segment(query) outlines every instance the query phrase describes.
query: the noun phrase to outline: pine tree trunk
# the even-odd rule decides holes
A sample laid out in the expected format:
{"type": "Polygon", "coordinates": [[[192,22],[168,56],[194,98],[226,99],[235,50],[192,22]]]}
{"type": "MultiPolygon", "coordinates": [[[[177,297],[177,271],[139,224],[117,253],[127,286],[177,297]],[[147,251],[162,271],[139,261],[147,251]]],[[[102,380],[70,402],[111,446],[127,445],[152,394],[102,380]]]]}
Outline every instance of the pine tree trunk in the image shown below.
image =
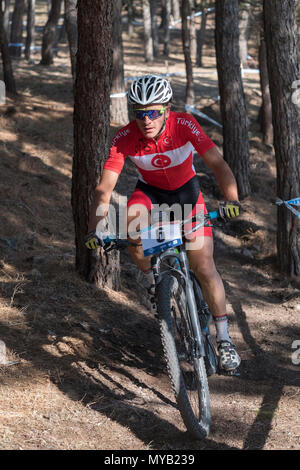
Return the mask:
{"type": "Polygon", "coordinates": [[[23,17],[25,6],[25,0],[16,0],[14,9],[12,17],[11,32],[10,39],[9,52],[11,56],[17,58],[21,57],[22,51],[23,26],[23,17]]]}
{"type": "Polygon", "coordinates": [[[145,56],[145,61],[148,62],[152,62],[154,57],[153,56],[153,43],[151,26],[151,22],[150,1],[148,0],[143,0],[142,7],[143,5],[143,10],[144,30],[144,34],[145,56]]]}
{"type": "MultiPolygon", "coordinates": [[[[264,11],[265,35],[273,119],[275,155],[277,166],[277,196],[283,200],[289,200],[300,196],[300,146],[299,105],[293,101],[291,94],[294,83],[298,80],[299,62],[299,52],[297,48],[297,33],[295,17],[295,0],[283,0],[279,1],[269,0],[264,0],[264,11]]],[[[300,276],[300,220],[284,206],[279,206],[277,222],[277,248],[278,264],[281,271],[291,276],[300,276]]]]}
{"type": "Polygon", "coordinates": [[[269,80],[267,64],[267,56],[266,45],[265,40],[262,33],[261,40],[259,50],[259,62],[260,78],[262,97],[261,120],[261,128],[263,135],[263,140],[266,145],[273,145],[273,136],[272,113],[272,107],[270,93],[269,84],[269,80]]]}
{"type": "Polygon", "coordinates": [[[239,30],[240,34],[239,39],[240,59],[243,67],[247,68],[248,46],[249,24],[251,6],[251,2],[248,0],[240,2],[239,21],[239,30]]]}
{"type": "Polygon", "coordinates": [[[189,22],[190,28],[189,26],[190,36],[190,50],[191,58],[196,59],[197,53],[197,31],[195,15],[194,2],[193,0],[190,0],[190,18],[189,22]]]}
{"type": "Polygon", "coordinates": [[[187,16],[190,16],[189,0],[182,0],[181,8],[182,26],[181,32],[182,34],[182,40],[184,56],[185,60],[186,72],[186,104],[190,105],[194,105],[195,97],[194,92],[193,71],[191,58],[190,47],[190,37],[189,33],[187,16]]]}
{"type": "Polygon", "coordinates": [[[27,9],[27,34],[25,48],[25,58],[30,61],[31,54],[31,50],[34,46],[35,42],[35,5],[36,1],[34,0],[28,0],[27,9]]]}
{"type": "Polygon", "coordinates": [[[9,93],[13,95],[17,95],[16,85],[13,73],[12,65],[10,56],[9,52],[8,41],[5,29],[4,28],[4,10],[2,10],[2,3],[0,0],[0,50],[2,58],[3,70],[3,77],[6,89],[6,93],[9,93]]]}
{"type": "Polygon", "coordinates": [[[5,0],[4,5],[4,17],[3,21],[4,25],[4,29],[6,33],[7,39],[9,36],[9,14],[10,0],[5,0]]]}
{"type": "MultiPolygon", "coordinates": [[[[61,25],[57,25],[57,31],[55,37],[55,44],[54,42],[53,52],[54,56],[58,56],[58,51],[60,42],[61,43],[66,43],[68,39],[67,40],[66,21],[66,16],[64,11],[63,13],[63,22],[61,25]]],[[[63,4],[64,6],[64,1],[63,4]]]]}
{"type": "Polygon", "coordinates": [[[111,94],[116,95],[125,95],[123,96],[114,96],[111,98],[110,109],[110,117],[113,122],[123,125],[128,124],[128,112],[127,97],[125,93],[124,78],[124,67],[123,52],[122,31],[121,17],[122,5],[122,0],[115,0],[114,8],[113,29],[113,72],[112,79],[111,94]]]}
{"type": "Polygon", "coordinates": [[[249,151],[248,130],[247,113],[246,109],[241,75],[239,50],[238,7],[238,0],[216,0],[216,27],[215,31],[217,67],[218,74],[221,112],[223,125],[223,148],[224,158],[227,162],[232,170],[237,181],[239,193],[241,199],[250,194],[249,169],[249,151]]]}
{"type": "Polygon", "coordinates": [[[154,57],[158,57],[159,53],[159,42],[158,35],[157,14],[157,0],[150,0],[150,4],[151,22],[151,28],[153,43],[153,55],[154,57]]]}
{"type": "Polygon", "coordinates": [[[57,25],[60,15],[61,10],[62,0],[52,0],[51,7],[49,14],[48,20],[45,26],[42,43],[42,56],[40,64],[48,66],[52,64],[54,60],[53,51],[54,46],[56,38],[56,31],[57,25]]]}
{"type": "Polygon", "coordinates": [[[179,21],[181,17],[180,8],[180,0],[170,0],[172,1],[171,8],[173,19],[174,22],[179,21]]]}
{"type": "Polygon", "coordinates": [[[77,0],[65,0],[65,16],[66,30],[68,39],[69,47],[70,52],[71,66],[73,81],[75,81],[76,75],[76,59],[78,35],[77,30],[77,0]]]}
{"type": "Polygon", "coordinates": [[[87,250],[83,243],[88,228],[89,212],[95,188],[99,181],[108,152],[110,89],[112,74],[112,29],[113,5],[110,0],[78,0],[78,48],[76,66],[76,71],[74,117],[74,150],[72,188],[72,205],[75,228],[76,254],[76,269],[87,280],[99,286],[106,286],[119,290],[119,259],[118,252],[113,252],[108,255],[103,253],[99,255],[93,251],[87,250]]]}
{"type": "Polygon", "coordinates": [[[170,30],[169,28],[170,24],[171,4],[171,0],[164,0],[164,17],[163,21],[164,35],[164,54],[167,58],[169,55],[169,50],[170,34],[170,30]]]}
{"type": "Polygon", "coordinates": [[[133,34],[133,26],[132,22],[134,18],[134,11],[133,4],[133,0],[127,0],[128,10],[128,28],[127,26],[128,37],[131,38],[133,34]]]}
{"type": "Polygon", "coordinates": [[[203,46],[205,41],[206,28],[207,20],[207,9],[203,9],[202,12],[200,29],[197,30],[197,58],[196,63],[198,67],[202,67],[203,66],[202,57],[203,46]]]}
{"type": "Polygon", "coordinates": [[[299,51],[300,48],[300,0],[296,0],[296,19],[297,29],[298,41],[297,47],[299,51]]]}

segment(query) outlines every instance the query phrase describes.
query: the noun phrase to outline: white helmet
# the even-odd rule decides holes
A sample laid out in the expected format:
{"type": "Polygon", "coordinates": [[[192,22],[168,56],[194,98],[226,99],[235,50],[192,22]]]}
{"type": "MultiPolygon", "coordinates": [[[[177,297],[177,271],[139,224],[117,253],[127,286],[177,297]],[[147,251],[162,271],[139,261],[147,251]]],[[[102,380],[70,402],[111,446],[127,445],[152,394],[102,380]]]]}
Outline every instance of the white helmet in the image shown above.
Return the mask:
{"type": "Polygon", "coordinates": [[[134,80],[130,88],[128,95],[128,104],[136,104],[145,105],[157,103],[167,103],[171,100],[173,95],[171,86],[169,81],[157,75],[145,75],[134,80]]]}

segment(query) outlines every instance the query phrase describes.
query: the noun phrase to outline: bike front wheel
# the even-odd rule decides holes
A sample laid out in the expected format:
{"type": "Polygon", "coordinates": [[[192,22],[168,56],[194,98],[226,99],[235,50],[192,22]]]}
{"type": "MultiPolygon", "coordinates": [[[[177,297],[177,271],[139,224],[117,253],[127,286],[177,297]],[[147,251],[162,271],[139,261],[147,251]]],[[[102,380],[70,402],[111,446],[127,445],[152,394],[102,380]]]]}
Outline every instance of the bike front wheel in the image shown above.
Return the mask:
{"type": "Polygon", "coordinates": [[[199,356],[196,352],[195,341],[190,322],[187,300],[184,287],[172,274],[166,274],[157,287],[157,307],[160,324],[160,330],[162,343],[167,366],[168,374],[170,378],[177,405],[184,423],[189,433],[196,439],[203,439],[209,434],[210,424],[210,401],[208,384],[204,358],[199,356]]]}

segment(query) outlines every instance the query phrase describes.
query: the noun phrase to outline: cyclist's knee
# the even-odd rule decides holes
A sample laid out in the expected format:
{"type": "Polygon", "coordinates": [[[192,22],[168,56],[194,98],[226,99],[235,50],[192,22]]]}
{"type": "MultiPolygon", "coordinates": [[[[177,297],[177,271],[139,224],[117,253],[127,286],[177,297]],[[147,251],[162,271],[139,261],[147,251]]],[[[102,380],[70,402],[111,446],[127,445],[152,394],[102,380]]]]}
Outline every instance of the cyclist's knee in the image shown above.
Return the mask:
{"type": "Polygon", "coordinates": [[[196,276],[200,281],[201,282],[206,282],[213,281],[218,275],[215,264],[213,258],[207,258],[207,259],[199,261],[198,263],[196,262],[193,267],[193,270],[196,276]]]}

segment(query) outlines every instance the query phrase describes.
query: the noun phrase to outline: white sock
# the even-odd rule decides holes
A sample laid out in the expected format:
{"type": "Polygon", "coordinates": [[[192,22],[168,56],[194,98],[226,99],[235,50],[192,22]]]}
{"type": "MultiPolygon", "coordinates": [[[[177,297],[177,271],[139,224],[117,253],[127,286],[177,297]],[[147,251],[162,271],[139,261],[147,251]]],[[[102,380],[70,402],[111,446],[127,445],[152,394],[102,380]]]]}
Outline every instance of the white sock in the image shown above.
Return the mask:
{"type": "Polygon", "coordinates": [[[216,342],[225,341],[231,342],[231,339],[229,335],[228,328],[228,319],[227,314],[215,317],[214,318],[216,330],[216,342]]]}
{"type": "Polygon", "coordinates": [[[154,275],[152,269],[149,270],[145,272],[144,273],[144,274],[146,277],[150,285],[153,285],[155,283],[154,279],[154,275]]]}

